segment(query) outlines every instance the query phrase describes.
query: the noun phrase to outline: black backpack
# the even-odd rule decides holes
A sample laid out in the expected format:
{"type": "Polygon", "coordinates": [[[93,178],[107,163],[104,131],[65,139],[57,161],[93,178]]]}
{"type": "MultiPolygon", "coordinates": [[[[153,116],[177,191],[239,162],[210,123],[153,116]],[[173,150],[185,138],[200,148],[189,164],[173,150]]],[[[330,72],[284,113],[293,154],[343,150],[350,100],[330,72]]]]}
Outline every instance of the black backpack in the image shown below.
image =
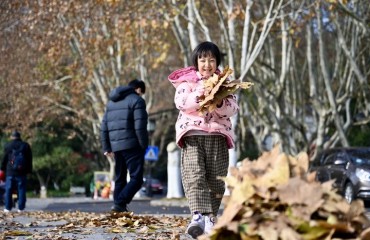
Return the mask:
{"type": "Polygon", "coordinates": [[[22,171],[25,169],[26,165],[26,161],[24,153],[25,151],[26,144],[22,143],[18,148],[13,148],[11,152],[10,161],[11,168],[16,171],[22,171]]]}

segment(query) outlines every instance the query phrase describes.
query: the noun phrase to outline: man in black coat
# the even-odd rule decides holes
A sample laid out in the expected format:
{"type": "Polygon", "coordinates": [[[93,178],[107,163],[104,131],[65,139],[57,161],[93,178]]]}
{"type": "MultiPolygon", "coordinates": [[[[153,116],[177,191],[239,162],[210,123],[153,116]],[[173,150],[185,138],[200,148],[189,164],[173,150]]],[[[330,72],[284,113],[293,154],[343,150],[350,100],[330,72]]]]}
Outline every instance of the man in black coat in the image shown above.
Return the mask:
{"type": "Polygon", "coordinates": [[[116,88],[110,92],[108,102],[101,126],[101,139],[104,155],[115,158],[115,181],[113,197],[114,197],[114,205],[111,211],[122,212],[127,212],[127,206],[132,200],[135,195],[140,189],[143,183],[144,163],[145,152],[148,145],[148,134],[147,129],[148,115],[146,109],[146,104],[144,100],[141,96],[145,93],[145,82],[135,79],[130,82],[127,86],[121,86],[116,88]],[[130,180],[127,184],[127,170],[130,175],[130,180]]]}
{"type": "Polygon", "coordinates": [[[26,142],[22,141],[20,133],[15,130],[11,135],[12,141],[6,144],[4,150],[4,154],[1,166],[1,171],[4,171],[6,176],[5,191],[5,207],[4,212],[10,212],[13,206],[13,201],[12,196],[14,188],[17,190],[18,200],[18,212],[24,211],[26,204],[26,194],[27,174],[32,173],[32,153],[30,145],[26,142]],[[22,156],[22,166],[20,166],[15,169],[12,163],[13,159],[13,155],[15,150],[19,150],[16,152],[21,152],[22,156]]]}

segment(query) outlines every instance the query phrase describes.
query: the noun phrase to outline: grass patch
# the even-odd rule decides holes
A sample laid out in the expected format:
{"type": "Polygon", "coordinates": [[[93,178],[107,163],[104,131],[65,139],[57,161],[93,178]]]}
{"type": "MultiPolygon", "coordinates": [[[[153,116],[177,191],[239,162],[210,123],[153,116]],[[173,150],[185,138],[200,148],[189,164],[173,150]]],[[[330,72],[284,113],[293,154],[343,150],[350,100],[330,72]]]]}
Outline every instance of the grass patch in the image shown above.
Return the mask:
{"type": "MultiPolygon", "coordinates": [[[[70,197],[70,195],[69,191],[53,190],[48,190],[47,193],[47,197],[51,198],[66,197],[70,197]]],[[[40,196],[40,194],[33,191],[30,191],[26,193],[26,196],[30,198],[39,198],[40,196]]]]}

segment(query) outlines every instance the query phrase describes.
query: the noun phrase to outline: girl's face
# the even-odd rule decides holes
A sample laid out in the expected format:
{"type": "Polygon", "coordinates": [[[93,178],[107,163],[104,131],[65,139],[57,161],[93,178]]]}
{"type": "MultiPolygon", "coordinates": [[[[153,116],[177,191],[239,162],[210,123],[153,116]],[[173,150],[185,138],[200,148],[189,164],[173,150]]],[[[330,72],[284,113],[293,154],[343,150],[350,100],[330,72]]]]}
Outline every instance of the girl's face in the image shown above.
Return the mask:
{"type": "Polygon", "coordinates": [[[199,57],[197,62],[198,64],[198,70],[202,76],[206,79],[213,75],[217,68],[216,58],[209,54],[207,55],[203,55],[199,57]]]}

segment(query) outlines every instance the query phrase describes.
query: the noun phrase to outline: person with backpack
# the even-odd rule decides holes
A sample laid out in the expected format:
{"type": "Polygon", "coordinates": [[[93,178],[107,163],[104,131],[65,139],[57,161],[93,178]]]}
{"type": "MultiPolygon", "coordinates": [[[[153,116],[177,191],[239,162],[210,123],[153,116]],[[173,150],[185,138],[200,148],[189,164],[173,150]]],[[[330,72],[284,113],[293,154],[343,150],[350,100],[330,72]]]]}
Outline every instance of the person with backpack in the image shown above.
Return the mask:
{"type": "Polygon", "coordinates": [[[14,190],[17,190],[18,204],[18,212],[22,212],[25,208],[26,204],[26,194],[27,174],[32,173],[32,151],[30,145],[26,142],[21,139],[21,135],[18,131],[14,131],[11,135],[11,141],[5,145],[4,150],[4,154],[1,166],[1,171],[5,172],[6,177],[5,184],[5,207],[4,212],[6,213],[10,212],[13,207],[13,202],[12,195],[14,190]]]}

